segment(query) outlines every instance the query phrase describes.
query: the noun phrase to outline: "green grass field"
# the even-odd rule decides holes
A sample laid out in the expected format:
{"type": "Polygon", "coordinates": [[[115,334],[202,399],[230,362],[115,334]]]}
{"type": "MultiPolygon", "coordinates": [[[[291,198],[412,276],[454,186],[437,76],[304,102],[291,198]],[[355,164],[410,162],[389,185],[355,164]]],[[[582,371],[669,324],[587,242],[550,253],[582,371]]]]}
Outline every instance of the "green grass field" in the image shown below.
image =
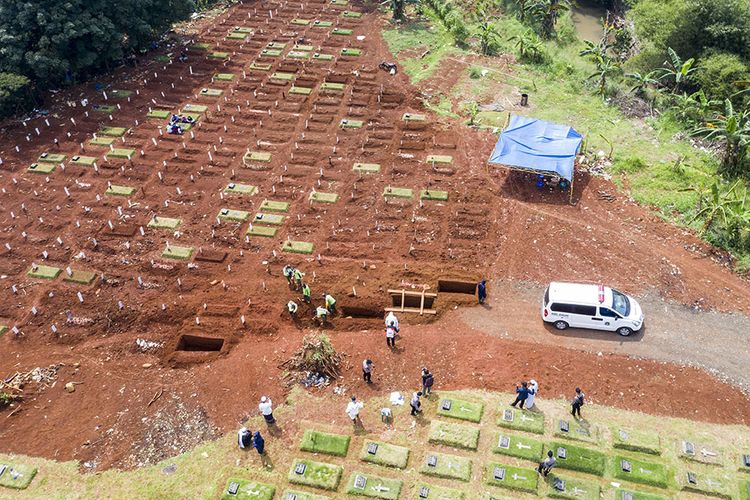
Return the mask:
{"type": "Polygon", "coordinates": [[[359,496],[364,496],[389,500],[395,500],[399,498],[401,489],[403,484],[401,480],[397,480],[356,471],[352,473],[346,486],[346,493],[350,495],[359,496]],[[357,478],[365,478],[364,484],[357,484],[357,478]]]}
{"type": "Polygon", "coordinates": [[[368,462],[380,465],[402,469],[406,467],[409,456],[409,449],[404,447],[391,444],[379,441],[366,440],[363,445],[359,456],[362,461],[368,462]]]}
{"type": "Polygon", "coordinates": [[[438,415],[479,423],[482,417],[484,409],[484,404],[456,399],[450,399],[446,398],[439,402],[438,411],[438,415]]]}
{"type": "Polygon", "coordinates": [[[662,464],[640,460],[629,457],[619,455],[615,455],[612,459],[610,464],[611,474],[615,478],[630,482],[666,488],[668,483],[668,472],[665,466],[662,464]]]}
{"type": "Polygon", "coordinates": [[[496,421],[497,425],[503,427],[538,434],[543,434],[545,422],[544,413],[539,413],[515,409],[503,404],[498,410],[499,415],[496,421]]]}
{"type": "Polygon", "coordinates": [[[343,471],[342,466],[302,459],[296,459],[291,466],[288,476],[289,483],[315,487],[327,490],[336,490],[340,482],[343,471]]]}
{"type": "Polygon", "coordinates": [[[472,473],[472,463],[471,459],[464,457],[428,451],[422,460],[419,472],[426,475],[448,479],[454,479],[466,482],[470,481],[472,473]]]}
{"type": "Polygon", "coordinates": [[[505,455],[536,462],[541,459],[544,446],[542,442],[528,437],[501,432],[495,434],[496,438],[494,447],[491,449],[495,453],[505,455]]]}
{"type": "Polygon", "coordinates": [[[478,445],[480,431],[476,428],[460,424],[455,424],[438,421],[433,421],[430,426],[429,439],[430,443],[440,444],[460,448],[476,450],[478,445]]]}
{"type": "Polygon", "coordinates": [[[536,492],[537,489],[538,477],[536,470],[529,468],[521,468],[507,465],[503,463],[495,462],[491,462],[486,466],[485,477],[486,483],[490,485],[513,490],[536,492]]]}
{"type": "Polygon", "coordinates": [[[661,445],[659,437],[655,432],[639,431],[621,429],[617,429],[613,434],[613,447],[615,448],[644,453],[658,455],[661,453],[661,445]]]}
{"type": "Polygon", "coordinates": [[[605,471],[606,457],[602,452],[565,442],[551,441],[546,449],[553,451],[557,460],[557,468],[566,469],[593,474],[599,476],[603,476],[605,471]]]}

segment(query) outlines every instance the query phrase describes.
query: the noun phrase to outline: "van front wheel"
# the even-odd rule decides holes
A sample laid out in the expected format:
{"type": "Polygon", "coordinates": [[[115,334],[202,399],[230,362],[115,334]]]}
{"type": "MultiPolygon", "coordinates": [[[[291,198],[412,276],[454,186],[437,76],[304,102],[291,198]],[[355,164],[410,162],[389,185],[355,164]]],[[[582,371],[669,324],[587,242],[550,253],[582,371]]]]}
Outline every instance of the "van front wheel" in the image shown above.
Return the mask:
{"type": "Polygon", "coordinates": [[[626,327],[621,327],[617,329],[617,333],[621,336],[625,337],[630,336],[633,332],[630,328],[626,327]]]}
{"type": "Polygon", "coordinates": [[[568,328],[570,326],[564,321],[556,321],[554,324],[555,328],[559,330],[564,330],[568,328]]]}

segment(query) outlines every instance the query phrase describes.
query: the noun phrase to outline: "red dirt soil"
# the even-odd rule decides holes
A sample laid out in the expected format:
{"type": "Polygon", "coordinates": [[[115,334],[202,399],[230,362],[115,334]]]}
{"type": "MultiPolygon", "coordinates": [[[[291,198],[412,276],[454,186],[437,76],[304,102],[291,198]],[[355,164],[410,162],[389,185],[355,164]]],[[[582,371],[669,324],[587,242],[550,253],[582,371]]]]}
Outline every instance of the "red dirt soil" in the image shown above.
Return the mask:
{"type": "Polygon", "coordinates": [[[288,262],[304,270],[316,303],[325,289],[338,298],[339,308],[360,307],[360,318],[334,318],[330,329],[336,346],[351,359],[343,381],[359,390],[359,364],[364,356],[375,357],[378,384],[370,390],[387,391],[413,382],[423,364],[433,368],[442,388],[478,387],[509,390],[519,378],[536,377],[547,395],[567,395],[574,384],[583,385],[593,400],[626,408],[720,422],[750,422],[750,404],[730,387],[695,369],[498,340],[480,333],[463,333],[445,314],[457,301],[438,296],[436,317],[401,316],[406,337],[397,353],[386,353],[381,330],[383,308],[390,306],[388,288],[437,289],[438,278],[478,279],[483,276],[544,282],[554,278],[604,281],[634,294],[651,288],[681,303],[730,311],[746,311],[750,293],[747,283],[728,269],[724,255],[617,194],[614,201],[600,200],[597,191],[617,192],[612,184],[581,172],[576,179],[575,206],[558,193],[541,193],[523,176],[488,171],[485,161],[497,137],[442,120],[424,110],[405,74],[391,76],[377,69],[378,62],[392,59],[379,33],[382,19],[358,5],[362,19],[342,17],[342,9],[322,2],[292,3],[260,2],[235,5],[200,32],[199,40],[230,55],[226,61],[206,58],[202,51],[189,50],[187,63],[147,63],[111,76],[108,98],[82,87],[56,98],[64,101],[85,94],[91,103],[87,111],[58,105],[51,116],[5,127],[1,132],[0,171],[0,324],[19,328],[0,337],[0,374],[63,362],[56,386],[38,391],[30,384],[20,406],[2,410],[0,436],[5,451],[92,462],[89,468],[132,467],[157,461],[236,426],[264,392],[279,400],[285,388],[277,365],[293,353],[305,329],[315,327],[306,306],[297,327],[291,326],[284,305],[293,296],[280,273],[288,262]],[[291,203],[275,238],[244,237],[249,223],[215,222],[221,207],[243,210],[254,216],[264,198],[291,203]],[[160,135],[166,120],[146,119],[149,107],[176,111],[188,103],[208,106],[191,136],[160,135]],[[137,151],[131,160],[104,159],[108,149],[95,149],[87,143],[102,125],[128,128],[116,146],[137,151]],[[182,334],[214,337],[225,341],[217,353],[177,349],[182,334]],[[297,62],[287,54],[301,38],[335,59],[297,62]],[[48,176],[25,170],[45,152],[66,154],[67,160],[48,176]],[[60,267],[64,273],[53,282],[27,277],[32,262],[60,267]],[[350,36],[330,34],[328,28],[290,24],[294,18],[327,20],[354,33],[350,36]],[[97,273],[94,283],[80,286],[63,281],[66,267],[97,273]],[[193,259],[184,262],[160,257],[167,244],[194,247],[193,259]],[[281,253],[281,243],[289,238],[315,244],[313,255],[281,253]],[[178,232],[147,228],[153,216],[181,218],[178,232]],[[258,186],[255,196],[225,196],[220,193],[231,182],[258,186]],[[413,188],[412,200],[388,201],[381,195],[386,186],[413,188]],[[165,434],[190,426],[170,443],[154,446],[154,430],[162,420],[165,434]],[[292,73],[295,86],[313,89],[310,95],[290,94],[291,83],[269,78],[273,72],[292,73]],[[418,201],[420,189],[449,191],[448,202],[418,201]],[[137,188],[129,199],[104,195],[109,183],[137,188]],[[272,153],[271,162],[242,164],[247,149],[272,153]],[[312,190],[339,194],[334,204],[307,202],[312,190]],[[285,43],[286,58],[260,54],[271,41],[285,43]],[[236,25],[254,29],[245,42],[225,39],[236,25]],[[380,174],[354,174],[353,163],[380,163],[380,174]],[[97,169],[68,163],[74,154],[97,157],[97,169]],[[164,343],[160,349],[144,354],[134,344],[137,338],[164,343]],[[452,165],[431,165],[424,160],[429,154],[452,155],[452,165]],[[427,122],[415,124],[401,119],[405,112],[426,114],[427,122]],[[111,116],[90,110],[93,105],[120,105],[111,116]],[[324,92],[322,81],[344,83],[342,92],[324,92]],[[359,130],[338,127],[344,118],[365,122],[359,130]],[[343,46],[362,49],[360,57],[338,56],[343,46]],[[223,89],[221,97],[200,96],[201,88],[223,89]],[[231,82],[211,81],[218,72],[235,74],[231,82]],[[129,98],[113,98],[112,88],[134,92],[129,98]],[[71,395],[62,390],[67,381],[82,382],[71,395]],[[272,65],[269,71],[251,70],[252,62],[272,65]]]}

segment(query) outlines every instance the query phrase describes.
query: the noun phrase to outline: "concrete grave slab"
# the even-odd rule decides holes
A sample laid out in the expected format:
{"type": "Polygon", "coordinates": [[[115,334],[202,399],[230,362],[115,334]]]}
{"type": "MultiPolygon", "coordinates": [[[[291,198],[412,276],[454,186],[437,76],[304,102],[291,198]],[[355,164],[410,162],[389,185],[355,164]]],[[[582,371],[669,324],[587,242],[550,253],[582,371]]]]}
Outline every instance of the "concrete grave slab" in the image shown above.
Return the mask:
{"type": "Polygon", "coordinates": [[[329,33],[332,35],[350,36],[354,32],[350,29],[344,28],[335,28],[329,33]]]}
{"type": "Polygon", "coordinates": [[[258,192],[257,186],[237,183],[229,183],[224,189],[224,194],[232,194],[248,196],[252,196],[258,192]]]}
{"type": "Polygon", "coordinates": [[[268,227],[251,224],[245,234],[251,237],[255,236],[260,237],[274,238],[278,230],[278,227],[268,227]]]}
{"type": "Polygon", "coordinates": [[[133,149],[115,148],[106,153],[106,156],[116,158],[126,159],[130,160],[134,156],[135,152],[133,149]]]}
{"type": "Polygon", "coordinates": [[[115,143],[115,139],[111,137],[98,137],[88,142],[92,146],[109,146],[115,143]]]}
{"type": "Polygon", "coordinates": [[[219,89],[206,88],[202,88],[199,93],[203,96],[214,97],[218,97],[222,95],[223,91],[219,89]]]}
{"type": "Polygon", "coordinates": [[[438,164],[452,164],[453,160],[453,157],[449,155],[428,155],[425,160],[427,163],[438,164]]]}
{"type": "Polygon", "coordinates": [[[213,76],[214,80],[221,81],[232,81],[235,77],[235,75],[231,73],[218,73],[213,76]]]}
{"type": "Polygon", "coordinates": [[[186,105],[182,107],[182,112],[183,114],[190,113],[203,113],[207,111],[208,107],[204,105],[194,104],[186,104],[186,105]]]}
{"type": "Polygon", "coordinates": [[[63,281],[73,283],[85,285],[89,285],[94,282],[97,276],[95,272],[89,271],[77,270],[73,269],[71,274],[64,273],[63,281]]]}
{"type": "Polygon", "coordinates": [[[427,119],[426,115],[422,114],[412,113],[404,113],[402,119],[407,122],[411,121],[418,122],[423,122],[427,120],[427,119]]]}
{"type": "Polygon", "coordinates": [[[69,165],[92,166],[95,162],[97,158],[89,156],[80,156],[76,155],[71,158],[69,165]]]}
{"type": "Polygon", "coordinates": [[[191,247],[178,246],[172,245],[168,245],[162,253],[162,257],[172,259],[182,260],[186,260],[190,259],[193,253],[194,249],[191,247]]]}
{"type": "Polygon", "coordinates": [[[388,186],[384,189],[383,196],[386,197],[405,198],[409,199],[413,197],[413,190],[406,188],[400,188],[388,186]]]}
{"type": "Polygon", "coordinates": [[[318,191],[310,193],[309,199],[314,202],[327,203],[334,203],[338,201],[339,197],[338,193],[331,193],[317,192],[318,191]]]}
{"type": "Polygon", "coordinates": [[[348,47],[349,48],[342,48],[340,54],[343,56],[356,57],[361,55],[361,49],[348,47]]]}
{"type": "Polygon", "coordinates": [[[156,229],[173,230],[177,229],[181,223],[181,219],[175,218],[163,217],[154,215],[150,221],[148,222],[147,227],[156,229]]]}
{"type": "Polygon", "coordinates": [[[311,88],[292,86],[289,91],[290,94],[309,95],[312,93],[313,89],[311,88]]]}
{"type": "Polygon", "coordinates": [[[281,247],[282,251],[293,253],[308,254],[312,254],[314,250],[314,246],[313,243],[298,241],[285,240],[281,247]]]}
{"type": "Polygon", "coordinates": [[[105,191],[105,195],[116,196],[122,196],[126,197],[130,196],[137,190],[133,187],[117,185],[111,184],[105,191]]]}
{"type": "Polygon", "coordinates": [[[27,172],[31,173],[48,174],[52,173],[56,169],[56,165],[49,163],[33,163],[27,168],[27,172]]]}
{"type": "Polygon", "coordinates": [[[38,157],[38,162],[43,163],[51,163],[58,164],[64,162],[66,158],[66,156],[62,154],[44,153],[38,157]]]}
{"type": "MultiPolygon", "coordinates": [[[[330,61],[334,59],[334,55],[319,53],[315,53],[312,57],[313,57],[313,59],[325,61],[330,61]]],[[[326,89],[329,90],[337,90],[335,89],[326,89]]],[[[343,85],[341,88],[343,89],[343,85]]],[[[322,85],[321,88],[323,88],[322,85]]]]}
{"type": "Polygon", "coordinates": [[[263,211],[276,212],[288,212],[290,204],[289,202],[277,201],[268,200],[266,199],[260,204],[259,210],[263,211]]]}
{"type": "Polygon", "coordinates": [[[420,199],[424,200],[441,201],[448,201],[448,191],[428,190],[420,190],[420,199]]]}
{"type": "Polygon", "coordinates": [[[158,109],[156,110],[152,110],[147,113],[147,117],[149,118],[160,119],[167,119],[171,116],[171,112],[167,110],[158,109]]]}
{"type": "Polygon", "coordinates": [[[102,127],[97,133],[97,135],[115,137],[120,137],[124,135],[127,131],[127,129],[123,127],[102,127]]]}
{"type": "Polygon", "coordinates": [[[57,278],[62,271],[61,269],[53,266],[41,265],[43,264],[37,264],[36,267],[32,266],[27,273],[28,277],[39,279],[53,280],[57,278]]]}
{"type": "Polygon", "coordinates": [[[216,51],[216,52],[209,53],[207,57],[213,59],[227,59],[230,55],[226,52],[216,51]]]}
{"type": "Polygon", "coordinates": [[[245,211],[226,208],[221,208],[218,213],[217,216],[219,219],[224,220],[240,222],[245,222],[250,216],[249,212],[245,211]]]}
{"type": "Polygon", "coordinates": [[[355,128],[361,128],[364,124],[365,123],[361,120],[357,120],[346,118],[345,118],[341,120],[340,124],[340,128],[344,129],[355,128]]]}
{"type": "Polygon", "coordinates": [[[378,164],[370,163],[354,163],[352,170],[356,172],[363,173],[379,173],[382,167],[378,164]]]}
{"type": "Polygon", "coordinates": [[[285,216],[277,214],[271,214],[257,213],[253,220],[253,224],[279,225],[283,225],[285,220],[285,216]]]}

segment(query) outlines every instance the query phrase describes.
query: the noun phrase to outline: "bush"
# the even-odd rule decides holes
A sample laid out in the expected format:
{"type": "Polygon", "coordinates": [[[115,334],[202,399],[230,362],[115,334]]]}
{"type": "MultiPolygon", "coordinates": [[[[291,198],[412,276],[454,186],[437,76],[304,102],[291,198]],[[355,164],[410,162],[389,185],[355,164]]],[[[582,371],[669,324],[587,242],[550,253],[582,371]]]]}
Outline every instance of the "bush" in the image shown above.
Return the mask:
{"type": "Polygon", "coordinates": [[[30,80],[24,76],[12,73],[0,73],[0,118],[4,118],[15,114],[20,111],[30,108],[33,103],[32,89],[30,80]]]}
{"type": "Polygon", "coordinates": [[[698,60],[701,70],[697,74],[696,80],[707,96],[712,99],[723,101],[741,90],[736,82],[750,80],[750,66],[737,55],[724,52],[709,52],[698,60]]]}
{"type": "Polygon", "coordinates": [[[469,70],[469,75],[471,79],[477,79],[481,78],[482,74],[482,70],[478,67],[472,66],[469,70]]]}

